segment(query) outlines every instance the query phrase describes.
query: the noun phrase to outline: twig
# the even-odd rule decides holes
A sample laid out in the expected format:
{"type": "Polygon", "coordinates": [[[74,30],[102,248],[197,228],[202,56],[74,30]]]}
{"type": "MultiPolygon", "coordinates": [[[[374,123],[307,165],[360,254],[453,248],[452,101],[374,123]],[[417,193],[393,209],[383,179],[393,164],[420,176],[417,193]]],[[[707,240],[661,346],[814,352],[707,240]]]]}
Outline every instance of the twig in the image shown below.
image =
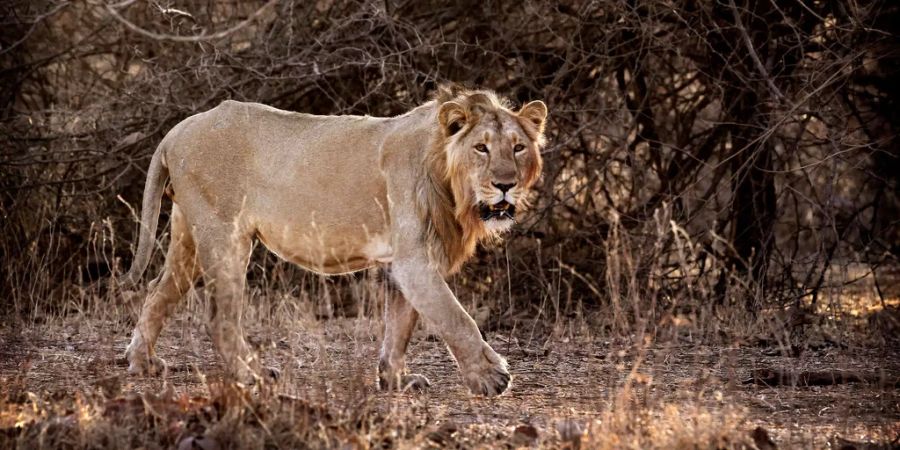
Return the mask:
{"type": "Polygon", "coordinates": [[[142,28],[121,16],[116,9],[129,6],[136,0],[129,0],[118,4],[106,6],[107,11],[117,20],[133,31],[146,37],[157,40],[162,40],[178,42],[197,42],[213,40],[224,38],[245,27],[259,16],[270,6],[278,2],[278,0],[271,0],[246,19],[233,27],[224,30],[209,34],[203,34],[192,36],[182,36],[156,33],[142,28]]]}
{"type": "Polygon", "coordinates": [[[761,76],[765,79],[767,85],[780,101],[784,102],[786,99],[783,94],[773,82],[754,47],[752,42],[743,24],[736,6],[733,0],[729,0],[729,4],[732,10],[736,25],[741,33],[742,39],[761,76]]]}
{"type": "Polygon", "coordinates": [[[743,384],[754,384],[770,386],[825,386],[849,383],[867,383],[888,386],[900,386],[900,379],[891,378],[876,374],[852,371],[834,370],[806,371],[793,371],[789,369],[769,368],[759,368],[751,371],[750,378],[743,381],[743,384]]]}
{"type": "Polygon", "coordinates": [[[49,11],[36,17],[27,31],[21,38],[8,46],[4,48],[0,49],[0,54],[5,54],[17,47],[27,40],[33,33],[38,25],[44,20],[58,12],[69,5],[71,3],[65,2],[59,4],[49,11]]]}

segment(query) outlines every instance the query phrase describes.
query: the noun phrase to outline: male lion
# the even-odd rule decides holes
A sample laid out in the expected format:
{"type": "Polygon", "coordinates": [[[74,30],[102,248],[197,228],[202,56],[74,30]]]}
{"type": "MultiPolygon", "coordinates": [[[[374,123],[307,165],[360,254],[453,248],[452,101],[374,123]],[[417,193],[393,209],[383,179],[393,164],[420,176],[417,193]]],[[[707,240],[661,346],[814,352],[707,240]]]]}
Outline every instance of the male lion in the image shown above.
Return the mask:
{"type": "Polygon", "coordinates": [[[392,389],[420,388],[429,385],[426,377],[406,372],[405,351],[419,314],[434,325],[457,361],[463,380],[474,394],[499,395],[510,383],[506,361],[484,341],[476,325],[451,292],[443,277],[456,272],[481,240],[493,237],[510,227],[526,192],[541,174],[543,134],[547,109],[542,101],[532,101],[516,111],[491,91],[440,88],[435,99],[397,117],[321,116],[283,111],[260,104],[226,101],[211,110],[184,119],[165,136],[151,160],[143,200],[140,237],[133,265],[123,284],[134,285],[146,268],[153,249],[163,191],[172,196],[171,237],[162,274],[153,282],[126,352],[130,373],[159,372],[164,365],[153,349],[162,326],[173,307],[202,274],[211,295],[209,332],[230,376],[250,381],[260,374],[261,364],[244,339],[241,323],[242,300],[252,241],[255,237],[279,257],[321,274],[349,273],[381,264],[390,266],[389,276],[397,287],[386,299],[384,337],[378,365],[378,387],[392,389]]]}

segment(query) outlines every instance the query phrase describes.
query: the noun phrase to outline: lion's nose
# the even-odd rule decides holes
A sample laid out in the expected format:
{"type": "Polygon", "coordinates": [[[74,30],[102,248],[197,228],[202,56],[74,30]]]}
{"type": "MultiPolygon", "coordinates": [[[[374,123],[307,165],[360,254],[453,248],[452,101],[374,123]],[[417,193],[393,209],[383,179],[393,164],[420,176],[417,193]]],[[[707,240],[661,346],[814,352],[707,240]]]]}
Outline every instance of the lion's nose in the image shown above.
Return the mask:
{"type": "Polygon", "coordinates": [[[491,183],[502,192],[505,193],[514,187],[517,184],[515,182],[511,183],[491,183]]]}

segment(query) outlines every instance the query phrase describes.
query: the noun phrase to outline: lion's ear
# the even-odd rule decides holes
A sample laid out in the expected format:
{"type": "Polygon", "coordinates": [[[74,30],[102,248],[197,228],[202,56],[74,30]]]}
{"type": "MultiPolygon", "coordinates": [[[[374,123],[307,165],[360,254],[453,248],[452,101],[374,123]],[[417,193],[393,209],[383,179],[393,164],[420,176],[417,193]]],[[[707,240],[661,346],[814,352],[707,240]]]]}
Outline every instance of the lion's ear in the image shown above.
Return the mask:
{"type": "Polygon", "coordinates": [[[538,100],[527,103],[516,113],[521,117],[533,123],[541,134],[543,132],[546,118],[548,113],[548,109],[544,102],[538,100]]]}
{"type": "Polygon", "coordinates": [[[450,101],[442,104],[438,113],[438,117],[441,128],[447,137],[454,135],[458,132],[465,126],[467,119],[465,108],[457,102],[450,101]]]}

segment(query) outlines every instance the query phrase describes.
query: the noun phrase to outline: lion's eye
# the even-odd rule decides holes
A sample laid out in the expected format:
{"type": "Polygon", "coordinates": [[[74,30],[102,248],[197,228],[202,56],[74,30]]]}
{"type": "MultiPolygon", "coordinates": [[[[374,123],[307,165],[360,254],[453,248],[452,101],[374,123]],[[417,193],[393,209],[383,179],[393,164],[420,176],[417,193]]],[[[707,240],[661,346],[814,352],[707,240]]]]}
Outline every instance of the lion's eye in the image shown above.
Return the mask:
{"type": "Polygon", "coordinates": [[[481,153],[488,153],[488,149],[486,145],[484,144],[478,144],[474,146],[475,150],[481,153]]]}
{"type": "Polygon", "coordinates": [[[519,153],[525,150],[525,145],[522,144],[518,144],[514,146],[514,153],[519,153]]]}

